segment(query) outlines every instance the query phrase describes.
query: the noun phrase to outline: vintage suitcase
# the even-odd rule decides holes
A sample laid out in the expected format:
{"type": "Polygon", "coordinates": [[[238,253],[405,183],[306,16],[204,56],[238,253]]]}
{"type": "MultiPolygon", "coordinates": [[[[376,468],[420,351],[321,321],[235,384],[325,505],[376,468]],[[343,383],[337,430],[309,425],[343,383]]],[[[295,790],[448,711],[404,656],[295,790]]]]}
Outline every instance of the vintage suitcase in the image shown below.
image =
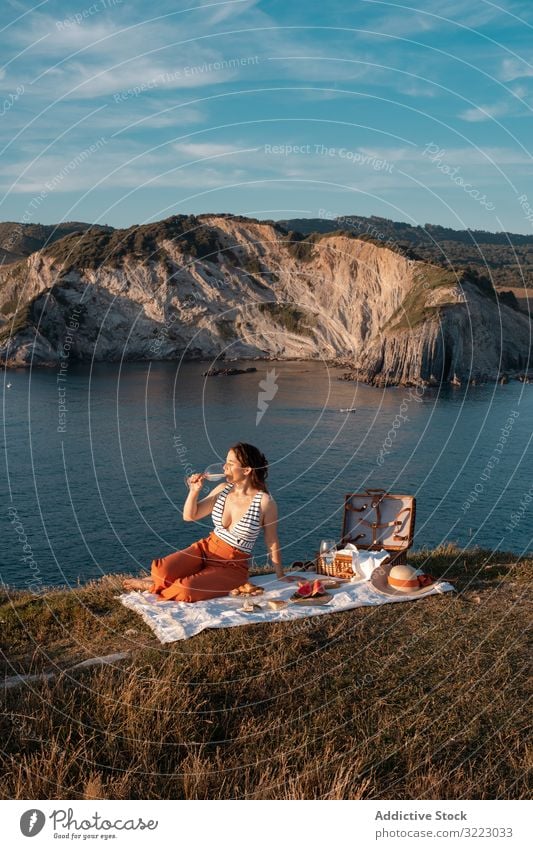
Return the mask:
{"type": "MultiPolygon", "coordinates": [[[[341,541],[338,547],[342,549],[350,542],[362,550],[388,550],[390,557],[389,563],[399,564],[406,563],[407,552],[413,543],[416,513],[416,498],[408,495],[394,495],[380,489],[368,489],[363,493],[352,493],[345,496],[343,524],[341,541]]],[[[331,565],[324,563],[321,557],[317,555],[317,572],[339,577],[349,572],[349,557],[339,554],[331,565]]]]}

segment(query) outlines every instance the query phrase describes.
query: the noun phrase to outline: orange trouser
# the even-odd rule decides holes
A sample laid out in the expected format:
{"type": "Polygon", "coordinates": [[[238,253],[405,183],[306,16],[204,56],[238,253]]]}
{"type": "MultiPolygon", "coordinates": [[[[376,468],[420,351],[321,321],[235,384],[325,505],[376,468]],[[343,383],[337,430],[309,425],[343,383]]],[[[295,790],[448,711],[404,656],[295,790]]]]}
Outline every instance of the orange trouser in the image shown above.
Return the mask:
{"type": "Polygon", "coordinates": [[[162,599],[189,602],[195,602],[227,595],[230,591],[246,582],[248,577],[249,554],[232,546],[211,532],[209,536],[194,543],[188,547],[162,558],[154,559],[151,566],[151,573],[154,583],[150,591],[159,594],[162,599]]]}

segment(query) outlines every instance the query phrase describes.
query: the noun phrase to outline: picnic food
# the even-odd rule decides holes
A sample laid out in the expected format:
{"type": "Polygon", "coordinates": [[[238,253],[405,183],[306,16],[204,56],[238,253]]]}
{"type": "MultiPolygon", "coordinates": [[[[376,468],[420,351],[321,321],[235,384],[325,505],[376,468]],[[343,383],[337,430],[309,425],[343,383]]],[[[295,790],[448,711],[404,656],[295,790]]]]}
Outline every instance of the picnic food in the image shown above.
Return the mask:
{"type": "Polygon", "coordinates": [[[246,583],[230,591],[230,595],[234,597],[241,596],[251,596],[260,595],[264,593],[264,589],[255,585],[251,584],[250,582],[246,582],[246,583]]]}
{"type": "Polygon", "coordinates": [[[300,581],[298,587],[298,588],[292,597],[293,599],[317,597],[325,594],[324,584],[319,580],[314,580],[313,583],[306,581],[300,581]]]}
{"type": "Polygon", "coordinates": [[[311,582],[305,581],[298,581],[298,588],[295,592],[293,596],[308,597],[312,594],[312,586],[311,582]]]}
{"type": "Polygon", "coordinates": [[[268,605],[271,609],[276,610],[281,609],[287,606],[287,601],[280,599],[271,599],[267,601],[268,605]]]}
{"type": "Polygon", "coordinates": [[[248,598],[243,602],[242,611],[245,612],[253,612],[256,610],[262,610],[261,605],[253,602],[248,598]]]}
{"type": "Polygon", "coordinates": [[[327,604],[334,597],[325,591],[323,583],[319,580],[314,580],[312,583],[309,581],[300,582],[299,586],[295,593],[290,598],[291,602],[307,606],[327,604]]]}
{"type": "Polygon", "coordinates": [[[340,587],[343,582],[344,581],[331,578],[326,578],[325,580],[321,581],[322,585],[325,590],[336,589],[340,587]]]}

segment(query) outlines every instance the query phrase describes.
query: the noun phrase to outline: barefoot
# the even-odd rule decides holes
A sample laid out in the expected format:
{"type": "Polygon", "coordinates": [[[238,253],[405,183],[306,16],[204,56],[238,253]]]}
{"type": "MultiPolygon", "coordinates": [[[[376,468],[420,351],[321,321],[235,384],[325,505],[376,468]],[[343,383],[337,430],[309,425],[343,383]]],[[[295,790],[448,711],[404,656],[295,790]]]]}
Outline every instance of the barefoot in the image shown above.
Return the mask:
{"type": "Polygon", "coordinates": [[[153,584],[153,579],[149,578],[135,578],[125,579],[123,582],[123,588],[126,590],[143,590],[145,591],[150,590],[153,584]]]}

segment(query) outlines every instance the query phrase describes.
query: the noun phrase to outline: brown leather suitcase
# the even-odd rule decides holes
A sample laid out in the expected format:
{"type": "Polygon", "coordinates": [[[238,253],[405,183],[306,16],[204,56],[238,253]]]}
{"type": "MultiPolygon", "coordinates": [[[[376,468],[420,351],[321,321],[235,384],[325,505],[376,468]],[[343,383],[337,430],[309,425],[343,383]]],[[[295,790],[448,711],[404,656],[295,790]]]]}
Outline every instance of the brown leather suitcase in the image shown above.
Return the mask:
{"type": "MultiPolygon", "coordinates": [[[[342,549],[351,541],[360,550],[378,551],[384,549],[390,554],[386,563],[397,565],[407,563],[407,552],[413,543],[416,514],[416,498],[408,495],[393,495],[381,489],[368,489],[363,493],[350,493],[345,496],[342,536],[337,548],[342,549]]],[[[337,554],[332,564],[327,564],[318,552],[315,557],[314,567],[318,573],[339,578],[349,578],[352,573],[351,566],[352,562],[351,555],[337,554]]]]}
{"type": "Polygon", "coordinates": [[[348,493],[345,498],[341,548],[351,541],[358,549],[374,551],[384,549],[390,553],[390,562],[396,564],[405,563],[408,549],[413,545],[416,511],[416,498],[409,495],[393,495],[381,489],[367,489],[364,493],[348,493]]]}

